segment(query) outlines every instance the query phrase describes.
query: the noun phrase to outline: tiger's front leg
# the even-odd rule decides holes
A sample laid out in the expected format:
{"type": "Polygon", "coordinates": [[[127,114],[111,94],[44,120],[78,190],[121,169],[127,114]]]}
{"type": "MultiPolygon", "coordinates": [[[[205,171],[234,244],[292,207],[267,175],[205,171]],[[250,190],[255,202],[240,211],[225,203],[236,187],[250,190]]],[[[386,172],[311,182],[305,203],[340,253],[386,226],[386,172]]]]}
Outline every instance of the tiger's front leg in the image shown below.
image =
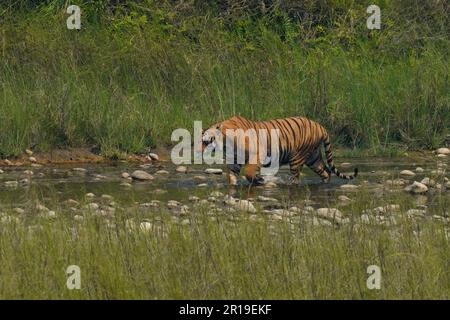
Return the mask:
{"type": "Polygon", "coordinates": [[[242,166],[243,165],[235,164],[231,164],[229,165],[228,166],[228,181],[229,185],[233,185],[233,186],[237,185],[238,179],[242,166]]]}
{"type": "Polygon", "coordinates": [[[303,166],[304,165],[295,165],[291,163],[290,166],[290,175],[288,179],[288,183],[291,185],[298,184],[300,183],[300,172],[303,166]]]}
{"type": "Polygon", "coordinates": [[[253,164],[247,164],[245,168],[245,176],[248,181],[253,185],[260,185],[264,184],[264,179],[260,176],[257,174],[260,168],[259,169],[259,165],[253,164]]]}

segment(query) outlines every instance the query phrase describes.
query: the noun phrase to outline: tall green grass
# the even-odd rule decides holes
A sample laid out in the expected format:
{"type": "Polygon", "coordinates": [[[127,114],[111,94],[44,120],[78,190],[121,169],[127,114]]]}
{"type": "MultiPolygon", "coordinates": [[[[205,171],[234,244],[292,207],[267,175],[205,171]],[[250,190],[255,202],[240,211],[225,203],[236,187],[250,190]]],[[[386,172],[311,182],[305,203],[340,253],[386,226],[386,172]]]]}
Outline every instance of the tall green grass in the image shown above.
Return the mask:
{"type": "Polygon", "coordinates": [[[50,221],[33,217],[26,220],[14,213],[9,213],[9,221],[4,214],[0,226],[0,298],[62,299],[269,299],[448,299],[450,293],[448,264],[449,254],[448,225],[428,219],[416,222],[400,213],[396,216],[398,227],[358,224],[358,214],[355,210],[351,224],[338,227],[314,226],[310,223],[271,222],[266,219],[251,222],[246,214],[223,215],[219,215],[212,221],[206,210],[199,210],[187,217],[189,224],[181,225],[163,211],[150,218],[154,229],[144,232],[138,228],[143,213],[117,211],[114,218],[96,217],[86,209],[84,222],[77,222],[64,211],[57,211],[59,217],[50,221]],[[66,271],[69,265],[78,265],[81,271],[81,290],[69,290],[66,286],[67,276],[66,271]],[[367,268],[372,264],[381,268],[381,290],[367,289],[367,268]],[[135,227],[130,229],[130,217],[136,221],[135,227]]]}
{"type": "Polygon", "coordinates": [[[342,29],[330,27],[324,37],[316,36],[307,42],[291,40],[305,27],[288,19],[283,25],[293,32],[292,36],[281,35],[261,22],[242,23],[232,28],[223,25],[219,19],[202,16],[189,20],[189,25],[175,27],[152,16],[151,20],[126,17],[117,21],[103,13],[99,22],[88,11],[80,31],[65,29],[66,15],[56,0],[53,5],[41,6],[37,9],[4,13],[0,28],[1,42],[0,77],[0,156],[18,156],[26,147],[35,146],[38,151],[69,146],[73,147],[99,145],[105,155],[112,156],[125,152],[142,152],[149,146],[170,144],[171,131],[178,127],[192,128],[194,120],[202,120],[205,125],[238,114],[256,119],[302,115],[320,121],[331,133],[337,143],[351,148],[388,149],[398,145],[412,149],[442,146],[449,131],[450,111],[448,36],[436,35],[436,39],[424,37],[419,48],[410,46],[403,51],[389,48],[396,42],[387,37],[388,32],[378,31],[372,40],[367,38],[364,12],[359,16],[354,12],[359,27],[352,31],[350,43],[338,44],[329,35],[341,35],[342,29]]]}

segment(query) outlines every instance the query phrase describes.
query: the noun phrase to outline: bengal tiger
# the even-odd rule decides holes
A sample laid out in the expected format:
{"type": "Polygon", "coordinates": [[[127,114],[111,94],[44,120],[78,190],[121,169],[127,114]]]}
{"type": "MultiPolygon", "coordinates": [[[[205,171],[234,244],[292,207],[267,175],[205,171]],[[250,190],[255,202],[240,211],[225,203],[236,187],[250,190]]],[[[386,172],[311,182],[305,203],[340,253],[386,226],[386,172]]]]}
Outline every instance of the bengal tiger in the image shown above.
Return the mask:
{"type": "MultiPolygon", "coordinates": [[[[290,168],[290,182],[295,183],[299,181],[300,172],[304,164],[305,164],[321,177],[323,182],[328,183],[333,173],[342,179],[346,179],[350,180],[356,178],[358,174],[358,169],[354,168],[354,174],[348,175],[340,173],[333,163],[333,158],[331,147],[330,138],[325,128],[316,122],[304,117],[294,117],[264,121],[251,121],[241,116],[235,116],[227,120],[214,124],[202,132],[202,151],[212,143],[216,144],[216,138],[220,137],[226,141],[227,129],[233,130],[240,129],[244,131],[251,129],[258,132],[262,129],[269,133],[266,138],[267,146],[271,144],[270,129],[278,130],[279,166],[289,164],[290,168]],[[324,146],[327,164],[323,160],[321,149],[322,143],[324,146]]],[[[263,163],[264,159],[257,157],[256,161],[250,163],[248,153],[249,147],[249,143],[255,143],[241,136],[237,135],[232,137],[234,140],[234,146],[238,146],[237,139],[245,139],[240,146],[245,146],[246,157],[244,162],[240,164],[235,161],[231,164],[228,164],[228,175],[229,183],[233,185],[237,183],[237,178],[244,166],[245,178],[252,184],[264,184],[264,179],[258,173],[262,166],[267,166],[267,163],[263,163]]],[[[259,145],[260,136],[258,134],[256,143],[259,145]]],[[[270,147],[267,147],[267,152],[269,153],[270,147]]],[[[223,147],[226,147],[224,140],[223,147]]],[[[270,158],[270,153],[266,156],[270,158]]]]}

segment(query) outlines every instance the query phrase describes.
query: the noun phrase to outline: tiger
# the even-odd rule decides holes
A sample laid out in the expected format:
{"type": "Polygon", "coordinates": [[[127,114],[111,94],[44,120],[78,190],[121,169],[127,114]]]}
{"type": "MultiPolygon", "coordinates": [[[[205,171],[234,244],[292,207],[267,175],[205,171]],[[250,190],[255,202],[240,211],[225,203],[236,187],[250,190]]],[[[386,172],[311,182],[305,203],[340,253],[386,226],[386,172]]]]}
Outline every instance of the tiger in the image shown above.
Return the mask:
{"type": "MultiPolygon", "coordinates": [[[[352,175],[341,174],[334,164],[330,138],[325,128],[318,123],[305,117],[293,117],[263,121],[252,121],[240,116],[233,116],[232,118],[215,124],[202,131],[201,149],[203,153],[206,148],[212,144],[216,145],[216,139],[222,139],[223,148],[226,149],[227,130],[233,130],[242,129],[241,132],[251,129],[256,132],[263,131],[268,132],[272,129],[277,130],[278,152],[279,166],[289,165],[290,177],[288,181],[292,184],[298,183],[301,170],[305,164],[321,178],[324,183],[329,183],[332,172],[341,179],[350,180],[355,179],[359,173],[356,167],[352,175]],[[322,143],[325,151],[326,163],[324,161],[321,150],[322,143]]],[[[237,139],[245,139],[241,144],[246,150],[242,150],[246,155],[243,163],[232,163],[227,165],[228,169],[228,183],[235,186],[242,169],[244,169],[245,177],[251,184],[259,185],[264,184],[264,179],[258,174],[261,168],[269,165],[265,162],[271,156],[269,151],[271,140],[271,134],[256,136],[256,141],[251,142],[247,137],[238,134],[232,137],[234,146],[239,146],[237,139]],[[255,161],[249,162],[249,154],[250,143],[260,143],[259,139],[266,139],[267,146],[266,157],[256,157],[255,161]]],[[[233,149],[234,154],[238,151],[233,149]]]]}

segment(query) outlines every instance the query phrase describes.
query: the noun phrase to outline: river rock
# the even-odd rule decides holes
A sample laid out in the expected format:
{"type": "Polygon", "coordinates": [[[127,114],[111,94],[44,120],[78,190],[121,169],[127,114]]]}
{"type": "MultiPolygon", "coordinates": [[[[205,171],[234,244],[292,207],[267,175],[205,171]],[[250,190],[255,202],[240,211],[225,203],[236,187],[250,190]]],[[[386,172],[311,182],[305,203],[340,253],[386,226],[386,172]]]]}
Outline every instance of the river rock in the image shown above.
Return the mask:
{"type": "Polygon", "coordinates": [[[5,187],[12,188],[18,187],[19,184],[18,181],[7,181],[4,183],[5,187]]]}
{"type": "Polygon", "coordinates": [[[426,210],[416,209],[409,209],[406,213],[407,216],[410,217],[424,217],[426,213],[426,210]]]}
{"type": "Polygon", "coordinates": [[[200,198],[196,196],[189,196],[188,200],[192,202],[196,202],[200,200],[200,198]]]}
{"type": "Polygon", "coordinates": [[[83,168],[73,168],[72,171],[76,172],[83,173],[87,172],[87,169],[83,168]]]}
{"type": "Polygon", "coordinates": [[[266,197],[261,195],[257,197],[257,200],[261,202],[278,202],[278,200],[274,198],[266,197]]]}
{"type": "Polygon", "coordinates": [[[218,168],[207,168],[206,170],[205,168],[205,173],[210,174],[222,174],[223,170],[218,168]]]}
{"type": "Polygon", "coordinates": [[[156,174],[168,174],[170,173],[166,170],[160,170],[156,171],[156,174]]]}
{"type": "Polygon", "coordinates": [[[1,168],[0,170],[0,174],[3,174],[4,172],[1,168]]]}
{"type": "Polygon", "coordinates": [[[84,196],[87,198],[94,198],[95,196],[95,194],[93,193],[88,193],[84,196]]]}
{"type": "Polygon", "coordinates": [[[415,173],[413,171],[409,170],[402,170],[400,173],[400,175],[405,176],[411,177],[415,176],[415,173]]]}
{"type": "Polygon", "coordinates": [[[427,178],[422,179],[420,183],[421,183],[427,186],[428,187],[434,187],[436,184],[435,180],[428,178],[430,177],[425,177],[427,178]]]}
{"type": "Polygon", "coordinates": [[[153,176],[146,172],[142,170],[135,170],[131,175],[131,177],[135,180],[139,180],[144,181],[153,180],[154,178],[153,176]]]}
{"type": "Polygon", "coordinates": [[[416,194],[426,193],[428,191],[428,187],[420,182],[414,181],[414,183],[404,188],[405,191],[410,192],[416,194]]]}
{"type": "Polygon", "coordinates": [[[198,184],[197,187],[206,187],[209,185],[206,183],[200,183],[202,184],[198,184]]]}
{"type": "Polygon", "coordinates": [[[345,185],[341,185],[340,188],[344,190],[354,190],[358,188],[358,186],[357,185],[347,184],[343,184],[345,185]]]}
{"type": "Polygon", "coordinates": [[[436,152],[437,154],[450,155],[450,149],[448,148],[442,147],[444,148],[440,148],[436,150],[436,152]]]}
{"type": "Polygon", "coordinates": [[[121,175],[121,176],[123,179],[127,179],[131,178],[130,174],[127,172],[123,172],[121,175]]]}
{"type": "Polygon", "coordinates": [[[344,195],[340,195],[338,198],[339,201],[344,202],[350,202],[353,200],[348,197],[344,195]]]}
{"type": "Polygon", "coordinates": [[[151,158],[150,159],[155,161],[159,161],[159,158],[158,154],[154,153],[150,153],[147,155],[151,158]]]}
{"type": "Polygon", "coordinates": [[[242,211],[251,213],[255,213],[256,212],[256,208],[254,206],[250,201],[246,200],[238,200],[238,201],[234,203],[235,208],[242,211]]]}
{"type": "Polygon", "coordinates": [[[37,161],[38,160],[34,157],[29,157],[29,159],[28,160],[32,163],[36,163],[37,161]]]}
{"type": "Polygon", "coordinates": [[[176,168],[176,172],[181,173],[187,173],[188,170],[187,167],[183,166],[179,166],[176,168]]]}
{"type": "Polygon", "coordinates": [[[30,170],[26,170],[23,172],[24,174],[25,175],[31,176],[34,175],[34,172],[30,170]]]}
{"type": "Polygon", "coordinates": [[[425,172],[424,171],[424,169],[420,167],[418,167],[414,170],[419,173],[425,172]]]}
{"type": "Polygon", "coordinates": [[[319,217],[325,218],[333,220],[341,220],[343,219],[343,215],[338,209],[334,208],[318,208],[316,212],[319,217]]]}

